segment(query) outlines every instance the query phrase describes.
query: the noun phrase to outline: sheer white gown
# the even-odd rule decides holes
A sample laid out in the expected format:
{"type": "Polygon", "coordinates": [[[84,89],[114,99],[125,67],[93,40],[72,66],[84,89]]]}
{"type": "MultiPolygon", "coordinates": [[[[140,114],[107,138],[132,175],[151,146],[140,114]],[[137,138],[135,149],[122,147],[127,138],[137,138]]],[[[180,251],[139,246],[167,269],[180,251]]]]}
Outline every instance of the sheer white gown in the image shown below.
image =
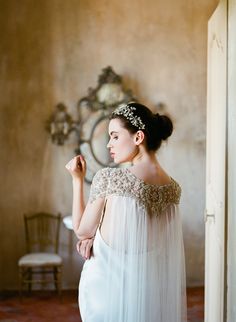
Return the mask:
{"type": "Polygon", "coordinates": [[[131,173],[128,168],[105,168],[97,172],[92,183],[89,202],[93,202],[96,198],[105,197],[111,206],[109,210],[102,219],[96,233],[93,248],[93,256],[85,262],[82,272],[79,287],[79,304],[83,322],[178,322],[187,321],[186,311],[185,266],[181,219],[178,208],[181,191],[180,186],[173,178],[169,184],[160,186],[148,184],[131,173]],[[109,226],[109,235],[104,239],[101,233],[101,226],[104,219],[109,226]]]}

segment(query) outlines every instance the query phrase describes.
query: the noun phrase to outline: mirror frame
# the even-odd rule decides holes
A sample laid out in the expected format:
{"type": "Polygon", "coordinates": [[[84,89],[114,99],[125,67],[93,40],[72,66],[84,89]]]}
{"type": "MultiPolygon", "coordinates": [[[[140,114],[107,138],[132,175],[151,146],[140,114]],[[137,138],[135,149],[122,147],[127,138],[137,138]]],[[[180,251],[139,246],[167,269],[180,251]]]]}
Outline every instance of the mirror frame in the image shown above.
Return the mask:
{"type": "MultiPolygon", "coordinates": [[[[86,144],[89,146],[89,151],[86,151],[91,154],[87,156],[91,161],[91,165],[86,174],[85,181],[90,184],[94,175],[100,168],[109,167],[115,167],[116,165],[112,162],[104,162],[99,159],[94,150],[93,145],[94,134],[98,125],[104,120],[109,118],[114,109],[120,104],[132,101],[137,101],[130,89],[126,90],[123,85],[122,81],[122,77],[114,72],[111,66],[102,69],[102,73],[98,78],[98,85],[94,88],[89,87],[87,96],[81,98],[78,102],[78,110],[80,121],[80,126],[77,131],[78,137],[78,147],[75,152],[78,154],[84,154],[83,145],[86,144]],[[95,115],[98,114],[95,118],[95,122],[90,126],[88,138],[85,140],[83,131],[86,124],[92,118],[90,117],[95,115]],[[88,116],[83,120],[83,114],[85,108],[88,116]],[[96,167],[92,165],[96,163],[96,167]]],[[[85,154],[85,160],[86,158],[86,153],[85,154]]]]}

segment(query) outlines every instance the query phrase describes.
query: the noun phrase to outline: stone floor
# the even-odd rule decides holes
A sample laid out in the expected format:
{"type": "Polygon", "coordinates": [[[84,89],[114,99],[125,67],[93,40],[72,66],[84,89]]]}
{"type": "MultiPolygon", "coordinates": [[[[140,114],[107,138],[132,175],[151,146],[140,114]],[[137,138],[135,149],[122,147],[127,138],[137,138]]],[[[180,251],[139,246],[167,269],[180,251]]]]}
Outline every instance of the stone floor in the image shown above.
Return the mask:
{"type": "MultiPolygon", "coordinates": [[[[77,295],[76,291],[63,291],[62,302],[54,292],[33,292],[31,296],[27,295],[23,297],[22,301],[20,301],[16,293],[8,293],[0,294],[0,322],[74,322],[81,322],[79,311],[77,305],[77,295]]],[[[204,322],[204,292],[203,288],[188,288],[188,322],[204,322]]]]}

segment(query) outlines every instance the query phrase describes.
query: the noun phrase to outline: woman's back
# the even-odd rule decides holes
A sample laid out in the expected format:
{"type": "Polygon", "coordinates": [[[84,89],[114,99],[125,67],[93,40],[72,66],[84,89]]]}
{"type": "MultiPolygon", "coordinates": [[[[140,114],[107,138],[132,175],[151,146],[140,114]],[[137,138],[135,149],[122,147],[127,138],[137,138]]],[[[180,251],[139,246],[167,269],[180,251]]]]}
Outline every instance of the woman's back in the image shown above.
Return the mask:
{"type": "MultiPolygon", "coordinates": [[[[120,234],[121,230],[125,230],[128,235],[131,228],[131,212],[128,211],[130,205],[132,204],[134,208],[133,215],[134,217],[132,222],[133,226],[133,230],[132,234],[134,234],[135,224],[138,228],[140,224],[144,230],[144,225],[138,222],[143,218],[139,214],[140,210],[144,212],[145,219],[150,226],[152,225],[152,221],[163,212],[163,210],[172,204],[178,204],[179,202],[181,191],[180,186],[173,179],[168,177],[167,183],[163,185],[147,183],[142,179],[139,178],[127,168],[106,168],[97,173],[95,180],[95,184],[98,188],[96,192],[91,191],[90,200],[91,201],[95,198],[97,193],[105,195],[106,200],[106,204],[102,218],[101,230],[101,234],[104,240],[108,245],[112,244],[112,240],[116,233],[120,234]],[[125,224],[121,225],[121,220],[126,220],[130,222],[126,226],[125,224]],[[121,210],[122,206],[125,207],[123,211],[121,210]],[[99,180],[101,184],[97,184],[99,180]],[[128,217],[126,218],[126,213],[128,217]]],[[[137,230],[135,234],[139,234],[137,230]]]]}
{"type": "Polygon", "coordinates": [[[138,178],[127,168],[106,168],[99,171],[94,179],[96,190],[91,189],[90,202],[99,196],[104,195],[107,201],[104,215],[94,241],[94,255],[90,260],[86,261],[82,276],[80,299],[84,298],[85,283],[87,288],[97,286],[94,300],[91,299],[90,306],[95,313],[97,306],[101,314],[101,319],[96,315],[96,322],[102,321],[117,322],[129,322],[133,321],[140,322],[177,322],[184,321],[185,309],[182,303],[184,296],[184,264],[182,238],[180,221],[177,206],[179,202],[181,190],[179,184],[172,179],[164,185],[149,184],[138,178]],[[95,282],[97,276],[99,283],[95,282]]]}

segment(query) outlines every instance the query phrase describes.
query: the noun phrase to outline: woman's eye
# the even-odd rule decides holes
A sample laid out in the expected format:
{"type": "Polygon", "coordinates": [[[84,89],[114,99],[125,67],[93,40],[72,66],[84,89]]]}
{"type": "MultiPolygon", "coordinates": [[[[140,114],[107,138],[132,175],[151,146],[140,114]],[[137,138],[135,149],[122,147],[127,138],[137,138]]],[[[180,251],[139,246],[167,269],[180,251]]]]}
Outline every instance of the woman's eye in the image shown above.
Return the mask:
{"type": "Polygon", "coordinates": [[[117,140],[118,138],[118,136],[114,136],[113,139],[117,140]]]}

